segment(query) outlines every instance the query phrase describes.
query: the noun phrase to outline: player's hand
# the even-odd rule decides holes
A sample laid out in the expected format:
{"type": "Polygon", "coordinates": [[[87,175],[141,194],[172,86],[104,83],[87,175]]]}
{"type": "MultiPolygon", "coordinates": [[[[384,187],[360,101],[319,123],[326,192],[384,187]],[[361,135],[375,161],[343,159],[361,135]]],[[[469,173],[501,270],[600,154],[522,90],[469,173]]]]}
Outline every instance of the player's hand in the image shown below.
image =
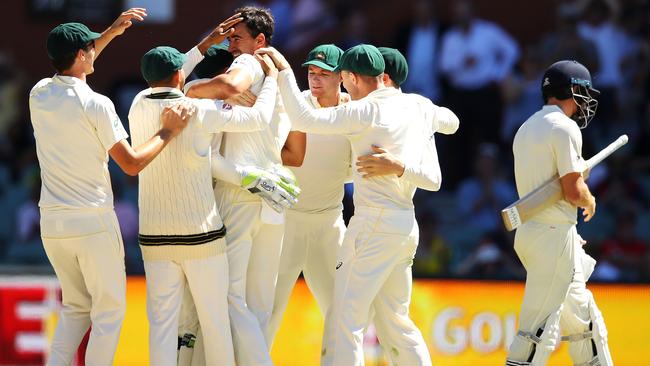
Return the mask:
{"type": "Polygon", "coordinates": [[[244,167],[244,173],[245,175],[241,184],[242,188],[246,189],[262,198],[276,211],[280,213],[286,209],[292,207],[297,201],[297,197],[301,190],[294,184],[288,182],[279,176],[256,167],[244,167]]]}
{"type": "Polygon", "coordinates": [[[592,196],[589,204],[585,207],[583,207],[583,218],[584,222],[586,222],[590,221],[595,214],[596,210],[596,204],[595,197],[592,196]]]}
{"type": "Polygon", "coordinates": [[[261,65],[264,72],[267,77],[271,77],[277,79],[278,74],[278,70],[270,56],[266,54],[261,54],[255,53],[255,57],[259,62],[261,65]]]}
{"type": "Polygon", "coordinates": [[[372,146],[373,153],[358,157],[356,164],[357,170],[362,176],[364,178],[369,178],[378,176],[395,175],[399,177],[403,175],[405,167],[404,164],[386,150],[377,146],[372,146]]]}
{"type": "Polygon", "coordinates": [[[240,13],[236,13],[227,19],[222,22],[209,34],[197,45],[197,46],[202,55],[213,45],[222,43],[226,38],[234,33],[234,28],[232,27],[243,20],[240,13]]]}
{"type": "Polygon", "coordinates": [[[179,103],[172,106],[165,107],[161,115],[162,129],[168,131],[173,136],[177,135],[187,126],[188,122],[195,112],[196,108],[188,103],[179,103]]]}
{"type": "Polygon", "coordinates": [[[232,97],[225,100],[225,102],[231,105],[235,105],[247,107],[251,107],[256,103],[257,97],[249,90],[244,91],[244,92],[232,97]]]}
{"type": "Polygon", "coordinates": [[[276,49],[272,47],[268,47],[266,48],[260,48],[254,53],[259,54],[268,55],[272,60],[278,70],[281,71],[291,67],[285,57],[276,49]]]}
{"type": "Polygon", "coordinates": [[[120,16],[113,22],[106,32],[107,32],[115,36],[118,36],[124,33],[124,31],[128,28],[133,24],[133,20],[143,21],[147,14],[145,8],[131,8],[126,11],[122,12],[120,16]]]}

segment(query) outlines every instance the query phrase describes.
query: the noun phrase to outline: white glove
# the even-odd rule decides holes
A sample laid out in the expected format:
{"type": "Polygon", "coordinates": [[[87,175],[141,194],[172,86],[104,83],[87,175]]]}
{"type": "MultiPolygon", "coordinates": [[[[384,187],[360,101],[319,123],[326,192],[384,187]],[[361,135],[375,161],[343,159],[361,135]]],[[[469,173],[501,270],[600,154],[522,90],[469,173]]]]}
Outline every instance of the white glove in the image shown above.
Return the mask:
{"type": "Polygon", "coordinates": [[[243,167],[243,178],[241,183],[241,187],[248,190],[252,193],[258,195],[268,203],[276,212],[281,213],[284,209],[292,207],[297,201],[297,197],[300,193],[300,189],[295,183],[295,178],[292,179],[293,175],[286,169],[272,169],[279,172],[283,175],[281,176],[261,169],[257,167],[243,167]]]}

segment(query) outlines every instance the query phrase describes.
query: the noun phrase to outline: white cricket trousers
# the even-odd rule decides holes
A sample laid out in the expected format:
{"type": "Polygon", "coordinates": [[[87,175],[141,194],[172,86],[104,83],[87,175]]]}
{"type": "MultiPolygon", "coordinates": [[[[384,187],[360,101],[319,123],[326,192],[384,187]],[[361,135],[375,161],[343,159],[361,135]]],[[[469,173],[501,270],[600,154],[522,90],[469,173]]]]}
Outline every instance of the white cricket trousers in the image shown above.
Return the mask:
{"type": "MultiPolygon", "coordinates": [[[[149,338],[150,366],[177,366],[177,349],[180,312],[186,285],[193,300],[201,330],[201,334],[207,342],[203,350],[205,357],[205,364],[211,366],[231,366],[235,365],[228,311],[227,295],[228,287],[228,263],[226,255],[223,253],[218,255],[204,258],[179,260],[153,260],[144,262],[147,288],[147,311],[149,322],[149,338]]],[[[225,247],[224,238],[216,240],[225,247]]]]}
{"type": "Polygon", "coordinates": [[[355,213],[350,222],[337,257],[333,303],[326,316],[321,365],[326,366],[360,366],[364,364],[363,343],[364,332],[367,327],[371,306],[375,312],[374,321],[380,333],[380,342],[394,365],[432,365],[427,346],[420,332],[409,317],[409,307],[412,288],[412,261],[417,247],[418,229],[413,210],[393,210],[365,207],[355,207],[355,213]]]}
{"type": "MultiPolygon", "coordinates": [[[[514,248],[527,272],[524,295],[519,318],[519,331],[537,333],[540,328],[545,328],[540,343],[533,347],[533,343],[519,336],[515,337],[509,349],[508,359],[526,363],[534,350],[543,356],[543,364],[557,346],[560,339],[560,327],[566,335],[581,334],[588,331],[591,320],[589,307],[593,299],[592,293],[586,288],[586,282],[593,270],[595,261],[584,252],[574,224],[553,224],[529,221],[517,229],[514,248]]],[[[576,365],[591,361],[593,357],[590,338],[583,341],[569,343],[569,354],[576,365]]]]}
{"type": "Polygon", "coordinates": [[[63,305],[52,342],[47,365],[54,366],[71,364],[81,341],[90,326],[92,326],[86,352],[85,361],[87,365],[112,365],[126,308],[126,282],[123,244],[117,218],[113,210],[87,209],[56,211],[41,210],[41,232],[44,248],[60,283],[63,305]]]}
{"type": "Polygon", "coordinates": [[[300,272],[302,272],[307,285],[314,296],[324,317],[331,304],[334,290],[334,276],[338,250],[341,246],[346,229],[341,210],[336,209],[320,213],[304,213],[292,210],[287,210],[284,237],[275,296],[275,301],[270,323],[271,344],[280,326],[292,291],[300,272]]]}
{"type": "Polygon", "coordinates": [[[229,310],[236,362],[238,366],[264,366],[273,364],[269,352],[270,333],[269,326],[273,305],[285,224],[277,225],[265,224],[260,220],[261,202],[258,197],[234,185],[222,184],[215,187],[215,195],[219,208],[219,212],[227,229],[226,236],[230,281],[228,295],[229,310]]]}

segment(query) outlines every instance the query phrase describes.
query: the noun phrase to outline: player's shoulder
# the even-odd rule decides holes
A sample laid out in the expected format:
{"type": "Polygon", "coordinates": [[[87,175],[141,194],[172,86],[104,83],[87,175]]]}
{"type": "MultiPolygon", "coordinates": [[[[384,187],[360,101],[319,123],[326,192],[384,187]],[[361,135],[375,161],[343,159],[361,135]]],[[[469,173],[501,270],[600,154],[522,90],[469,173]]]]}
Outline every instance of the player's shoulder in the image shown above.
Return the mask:
{"type": "Polygon", "coordinates": [[[30,92],[30,96],[34,94],[38,93],[48,87],[52,82],[52,78],[44,78],[40,80],[31,88],[30,92]]]}
{"type": "Polygon", "coordinates": [[[253,55],[249,54],[241,54],[234,59],[229,69],[229,70],[245,68],[255,73],[258,72],[264,73],[259,62],[253,55]]]}

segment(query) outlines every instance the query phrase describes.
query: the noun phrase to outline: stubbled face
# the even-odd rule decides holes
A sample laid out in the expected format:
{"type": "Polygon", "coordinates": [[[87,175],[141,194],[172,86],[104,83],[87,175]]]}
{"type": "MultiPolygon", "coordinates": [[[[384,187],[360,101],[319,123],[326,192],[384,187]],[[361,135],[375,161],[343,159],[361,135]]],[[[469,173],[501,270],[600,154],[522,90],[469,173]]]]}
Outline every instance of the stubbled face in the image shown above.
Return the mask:
{"type": "MultiPolygon", "coordinates": [[[[236,58],[242,54],[253,54],[257,49],[263,47],[262,42],[258,42],[258,40],[254,37],[252,37],[244,23],[239,23],[234,26],[234,33],[228,37],[229,45],[228,51],[236,58]]],[[[263,37],[263,35],[258,35],[258,38],[263,37]]]]}
{"type": "Polygon", "coordinates": [[[345,71],[341,71],[342,83],[345,88],[350,96],[352,100],[356,100],[360,99],[359,90],[356,84],[356,78],[351,72],[343,70],[345,71]]]}
{"type": "Polygon", "coordinates": [[[334,94],[340,90],[341,78],[341,73],[329,71],[313,65],[308,65],[308,81],[310,90],[312,95],[317,98],[334,94]]]}

